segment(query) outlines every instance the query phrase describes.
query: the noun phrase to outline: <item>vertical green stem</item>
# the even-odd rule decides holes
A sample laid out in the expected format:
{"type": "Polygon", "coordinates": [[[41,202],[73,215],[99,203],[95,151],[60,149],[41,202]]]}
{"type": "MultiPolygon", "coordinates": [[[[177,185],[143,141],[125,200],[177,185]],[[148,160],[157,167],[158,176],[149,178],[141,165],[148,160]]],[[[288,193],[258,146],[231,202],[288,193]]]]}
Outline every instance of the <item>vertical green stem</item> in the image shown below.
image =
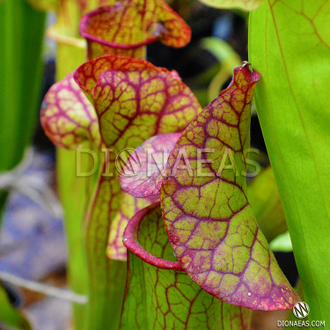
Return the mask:
{"type": "MultiPolygon", "coordinates": [[[[88,291],[88,281],[85,251],[83,241],[83,229],[84,207],[84,201],[86,201],[86,182],[85,178],[76,178],[75,173],[75,151],[57,148],[57,174],[59,194],[64,211],[65,226],[68,248],[68,261],[67,265],[68,273],[68,282],[71,289],[76,293],[87,295],[88,291]]],[[[74,329],[83,329],[84,321],[84,316],[87,306],[75,303],[73,305],[73,321],[74,329]]]]}
{"type": "MultiPolygon", "coordinates": [[[[86,255],[83,234],[83,220],[85,216],[85,211],[90,192],[89,190],[90,178],[76,176],[76,151],[57,148],[57,176],[59,193],[64,212],[65,226],[68,248],[68,282],[70,287],[74,292],[87,295],[88,293],[88,276],[86,260],[86,255]]],[[[79,48],[73,45],[58,42],[57,47],[57,80],[61,79],[67,74],[75,69],[84,62],[85,56],[85,48],[79,48]]],[[[84,329],[86,322],[86,317],[87,305],[75,304],[73,306],[73,323],[74,329],[80,330],[84,329]]],[[[80,165],[83,172],[89,165],[88,159],[83,158],[80,165]]]]}

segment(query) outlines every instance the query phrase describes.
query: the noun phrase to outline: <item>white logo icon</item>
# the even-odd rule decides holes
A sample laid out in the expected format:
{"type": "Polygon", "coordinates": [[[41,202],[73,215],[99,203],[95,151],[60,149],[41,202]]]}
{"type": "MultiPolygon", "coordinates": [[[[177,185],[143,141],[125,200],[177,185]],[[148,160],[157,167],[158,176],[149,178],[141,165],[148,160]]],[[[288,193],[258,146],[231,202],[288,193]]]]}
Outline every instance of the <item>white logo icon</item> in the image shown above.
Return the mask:
{"type": "Polygon", "coordinates": [[[309,306],[304,302],[297,302],[293,307],[292,311],[294,316],[299,319],[303,319],[307,317],[310,311],[309,306]]]}

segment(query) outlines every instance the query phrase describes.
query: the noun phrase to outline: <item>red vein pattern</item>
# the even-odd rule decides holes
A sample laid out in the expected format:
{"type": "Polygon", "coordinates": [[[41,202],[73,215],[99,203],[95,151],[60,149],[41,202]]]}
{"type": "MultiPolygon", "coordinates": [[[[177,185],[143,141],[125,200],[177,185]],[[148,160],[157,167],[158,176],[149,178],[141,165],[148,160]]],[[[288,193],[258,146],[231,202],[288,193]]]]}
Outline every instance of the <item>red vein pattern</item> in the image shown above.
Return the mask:
{"type": "Polygon", "coordinates": [[[80,34],[87,39],[88,45],[88,55],[90,59],[98,57],[105,54],[109,54],[139,58],[145,57],[145,46],[150,43],[159,40],[165,44],[177,48],[182,47],[189,43],[191,36],[191,31],[188,25],[162,0],[124,0],[118,1],[113,5],[101,7],[89,13],[83,17],[80,23],[80,34]]]}
{"type": "MultiPolygon", "coordinates": [[[[174,73],[162,68],[158,68],[143,60],[108,55],[87,62],[77,69],[74,75],[75,80],[86,93],[94,105],[99,120],[101,136],[107,148],[111,149],[110,158],[110,167],[114,168],[115,158],[120,151],[126,148],[135,148],[149,138],[156,134],[182,131],[201,109],[197,100],[190,90],[174,73]]],[[[116,175],[112,177],[101,176],[94,201],[90,210],[87,233],[93,237],[91,250],[96,249],[105,251],[106,246],[101,246],[101,242],[111,229],[110,242],[107,251],[109,256],[123,261],[126,257],[126,251],[120,242],[124,226],[128,219],[136,209],[133,202],[129,211],[125,207],[125,202],[118,178],[116,175]],[[120,218],[118,212],[125,216],[120,218]],[[120,205],[124,205],[121,212],[120,205]]],[[[128,200],[128,195],[124,198],[128,200]]]]}
{"type": "MultiPolygon", "coordinates": [[[[161,269],[148,264],[128,250],[129,255],[128,262],[128,276],[120,329],[125,330],[137,329],[146,330],[158,329],[195,330],[249,330],[251,310],[225,303],[210,295],[192,281],[185,272],[172,269],[161,269]]],[[[176,259],[169,243],[164,227],[161,210],[157,204],[141,211],[144,214],[140,214],[138,236],[135,230],[135,237],[141,249],[145,249],[149,253],[159,258],[170,260],[174,263],[176,259]]]]}
{"type": "Polygon", "coordinates": [[[100,135],[98,122],[95,111],[92,105],[81,90],[73,78],[71,73],[60,81],[54,84],[49,90],[45,96],[41,109],[41,116],[40,120],[43,128],[46,134],[55,145],[62,148],[75,149],[83,142],[87,140],[94,141],[95,145],[100,144],[100,135]]]}
{"type": "Polygon", "coordinates": [[[135,148],[150,137],[158,133],[165,133],[182,131],[200,110],[200,106],[196,98],[187,86],[166,69],[156,67],[146,61],[111,55],[107,55],[85,63],[76,70],[74,77],[76,81],[92,100],[99,119],[101,135],[106,146],[120,150],[127,147],[135,148]]]}
{"type": "Polygon", "coordinates": [[[229,87],[225,90],[198,115],[183,133],[170,155],[168,162],[168,177],[164,182],[161,189],[161,203],[165,225],[171,245],[184,269],[193,280],[205,290],[225,302],[253,309],[266,311],[291,308],[299,299],[278,266],[264,236],[257,225],[254,214],[246,196],[246,182],[244,174],[246,170],[244,151],[249,148],[250,130],[250,111],[254,88],[260,77],[258,72],[251,73],[247,65],[234,69],[234,77],[229,87]],[[203,149],[205,153],[198,160],[198,151],[203,149]],[[184,167],[190,162],[190,170],[184,167]]]}
{"type": "MultiPolygon", "coordinates": [[[[108,55],[87,62],[75,71],[74,78],[94,106],[99,121],[101,138],[104,144],[110,152],[108,163],[104,164],[102,174],[108,173],[108,168],[114,172],[116,157],[121,150],[127,148],[135,148],[153,135],[181,131],[185,128],[201,109],[197,100],[187,86],[181,82],[176,75],[165,69],[158,68],[143,60],[108,55]]],[[[127,197],[121,189],[118,177],[115,172],[113,176],[101,175],[98,184],[94,198],[90,206],[86,219],[86,235],[87,255],[91,285],[94,290],[90,290],[89,303],[93,310],[93,319],[102,321],[107,310],[107,306],[99,302],[109,300],[107,286],[111,279],[113,259],[105,258],[106,253],[113,258],[124,260],[127,253],[120,242],[123,228],[131,211],[135,211],[137,205],[129,204],[130,210],[125,209],[127,197]],[[123,213],[125,217],[118,216],[123,213]]]]}
{"type": "Polygon", "coordinates": [[[163,134],[155,136],[149,139],[133,151],[127,163],[123,167],[121,174],[119,178],[122,189],[131,195],[141,198],[151,196],[156,196],[160,195],[160,188],[166,174],[166,172],[164,168],[170,153],[181,134],[179,133],[172,133],[168,134],[163,134]]]}
{"type": "Polygon", "coordinates": [[[149,62],[143,60],[130,58],[131,57],[123,57],[111,55],[105,55],[96,59],[88,61],[82,65],[75,71],[74,76],[75,81],[77,82],[81,89],[85,91],[90,97],[94,94],[94,90],[98,81],[99,77],[102,73],[106,71],[117,70],[121,70],[126,71],[130,69],[139,69],[143,70],[153,69],[159,72],[168,72],[168,70],[164,68],[159,68],[155,66],[149,62]]]}

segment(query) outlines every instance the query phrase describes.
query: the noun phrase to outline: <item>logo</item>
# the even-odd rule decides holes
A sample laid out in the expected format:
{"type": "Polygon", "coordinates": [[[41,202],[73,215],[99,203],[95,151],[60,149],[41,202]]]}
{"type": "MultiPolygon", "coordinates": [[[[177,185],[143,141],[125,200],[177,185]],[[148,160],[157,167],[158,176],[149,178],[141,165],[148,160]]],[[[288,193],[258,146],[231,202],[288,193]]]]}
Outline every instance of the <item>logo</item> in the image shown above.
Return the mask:
{"type": "Polygon", "coordinates": [[[304,302],[297,302],[293,307],[292,311],[294,316],[299,319],[303,319],[307,317],[310,311],[309,306],[304,302]]]}
{"type": "Polygon", "coordinates": [[[121,150],[116,157],[115,161],[115,165],[119,173],[121,173],[121,176],[134,176],[140,173],[143,167],[144,163],[143,157],[142,156],[137,150],[129,148],[126,148],[121,150]]]}

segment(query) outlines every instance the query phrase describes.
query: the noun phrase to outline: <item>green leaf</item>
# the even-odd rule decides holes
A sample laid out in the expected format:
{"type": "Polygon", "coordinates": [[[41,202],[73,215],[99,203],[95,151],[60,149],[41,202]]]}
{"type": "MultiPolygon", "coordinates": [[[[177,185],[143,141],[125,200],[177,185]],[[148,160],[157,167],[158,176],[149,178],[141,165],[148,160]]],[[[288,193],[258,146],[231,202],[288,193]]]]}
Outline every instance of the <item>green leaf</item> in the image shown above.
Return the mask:
{"type": "Polygon", "coordinates": [[[0,285],[0,322],[4,323],[6,325],[14,328],[18,330],[32,330],[31,326],[29,322],[22,313],[13,307],[10,302],[7,294],[5,289],[0,285]]]}
{"type": "Polygon", "coordinates": [[[166,230],[173,249],[183,268],[194,281],[212,295],[228,303],[265,311],[291,308],[299,299],[280,269],[258,225],[246,195],[246,167],[245,156],[250,144],[250,128],[251,106],[254,89],[260,77],[257,71],[250,72],[247,62],[234,70],[234,76],[230,85],[195,118],[179,139],[171,153],[167,165],[167,176],[161,188],[161,202],[166,230]]]}
{"type": "MultiPolygon", "coordinates": [[[[0,1],[0,84],[1,88],[0,99],[1,110],[0,115],[0,172],[12,170],[21,161],[26,147],[30,145],[34,129],[37,119],[38,108],[43,72],[42,51],[46,14],[36,10],[24,0],[12,1],[0,1]]],[[[0,219],[7,197],[7,191],[0,191],[0,219]]]]}
{"type": "Polygon", "coordinates": [[[36,10],[24,0],[17,1],[4,1],[0,2],[0,81],[1,88],[0,99],[1,108],[0,115],[0,156],[1,160],[0,165],[0,171],[7,171],[13,168],[21,161],[25,149],[31,142],[34,129],[37,119],[39,101],[42,79],[43,68],[42,53],[43,39],[45,24],[45,14],[36,10]]]}
{"type": "MultiPolygon", "coordinates": [[[[251,311],[241,307],[227,304],[215,298],[206,292],[193,282],[185,272],[172,269],[160,269],[143,261],[133,253],[129,252],[128,278],[120,328],[122,330],[150,330],[173,329],[182,330],[186,329],[193,330],[238,330],[249,329],[251,311]]],[[[138,241],[143,249],[160,258],[176,261],[167,237],[158,203],[140,212],[135,217],[139,218],[140,226],[135,229],[139,232],[138,241]]]]}
{"type": "Polygon", "coordinates": [[[330,246],[330,181],[329,172],[330,154],[328,150],[330,143],[329,125],[330,119],[330,103],[328,81],[330,74],[330,33],[329,18],[330,2],[321,0],[311,1],[267,1],[256,11],[251,14],[250,24],[249,45],[250,61],[262,74],[262,78],[256,90],[256,105],[269,155],[274,171],[286,216],[298,269],[304,290],[306,300],[310,307],[310,319],[330,321],[330,287],[324,284],[324,279],[330,275],[330,253],[324,253],[326,247],[330,246]]]}

